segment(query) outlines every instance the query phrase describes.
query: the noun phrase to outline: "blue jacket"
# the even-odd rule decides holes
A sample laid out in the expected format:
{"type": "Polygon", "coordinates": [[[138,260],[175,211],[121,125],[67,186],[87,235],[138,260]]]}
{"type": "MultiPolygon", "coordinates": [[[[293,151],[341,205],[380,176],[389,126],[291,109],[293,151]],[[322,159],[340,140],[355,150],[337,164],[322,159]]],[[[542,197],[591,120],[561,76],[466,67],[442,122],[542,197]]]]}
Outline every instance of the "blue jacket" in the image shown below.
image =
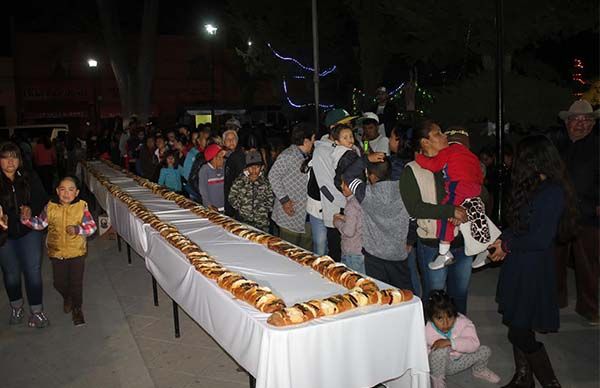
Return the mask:
{"type": "Polygon", "coordinates": [[[189,180],[189,176],[193,165],[197,155],[198,155],[199,151],[196,147],[192,147],[188,152],[184,161],[182,169],[181,174],[186,180],[189,180]]]}
{"type": "Polygon", "coordinates": [[[160,172],[158,184],[165,186],[170,189],[179,193],[182,189],[182,185],[181,178],[182,176],[181,171],[181,167],[176,169],[171,167],[163,167],[160,172]]]}

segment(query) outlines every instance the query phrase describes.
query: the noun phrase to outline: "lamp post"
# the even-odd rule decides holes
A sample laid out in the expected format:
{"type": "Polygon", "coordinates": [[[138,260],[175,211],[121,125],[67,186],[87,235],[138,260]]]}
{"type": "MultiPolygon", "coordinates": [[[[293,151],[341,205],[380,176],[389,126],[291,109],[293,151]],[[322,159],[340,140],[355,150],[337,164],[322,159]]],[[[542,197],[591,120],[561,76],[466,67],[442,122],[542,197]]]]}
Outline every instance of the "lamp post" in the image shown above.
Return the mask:
{"type": "Polygon", "coordinates": [[[218,28],[214,25],[209,23],[204,25],[205,30],[209,36],[211,40],[210,46],[211,56],[210,68],[211,78],[211,122],[214,127],[215,121],[215,43],[216,35],[218,28]]]}
{"type": "Polygon", "coordinates": [[[94,109],[94,131],[98,131],[98,122],[99,124],[98,115],[98,103],[97,88],[98,68],[97,70],[98,65],[98,61],[92,57],[87,60],[87,64],[93,73],[93,87],[94,109]]]}
{"type": "Polygon", "coordinates": [[[498,167],[498,179],[497,192],[495,196],[495,214],[497,222],[500,224],[502,223],[502,215],[504,211],[503,207],[504,171],[503,159],[504,141],[504,30],[504,21],[503,0],[496,0],[496,16],[495,20],[496,34],[496,127],[496,164],[498,167]]]}

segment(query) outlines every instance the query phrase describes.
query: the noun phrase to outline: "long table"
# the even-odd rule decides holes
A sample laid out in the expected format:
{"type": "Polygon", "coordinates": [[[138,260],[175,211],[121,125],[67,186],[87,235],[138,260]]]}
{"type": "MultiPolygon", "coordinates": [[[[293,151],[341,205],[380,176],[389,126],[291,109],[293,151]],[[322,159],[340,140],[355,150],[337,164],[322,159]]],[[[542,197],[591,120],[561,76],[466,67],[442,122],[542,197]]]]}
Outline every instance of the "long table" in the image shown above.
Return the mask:
{"type": "MultiPolygon", "coordinates": [[[[429,388],[429,369],[424,329],[422,304],[416,296],[411,302],[390,306],[369,306],[334,316],[321,318],[296,326],[278,328],[267,324],[268,315],[237,299],[197,271],[179,250],[175,249],[153,229],[131,213],[125,204],[110,194],[98,180],[80,165],[79,170],[81,177],[102,208],[106,210],[116,231],[145,261],[147,268],[167,294],[183,308],[221,347],[256,379],[256,388],[334,387],[353,388],[371,387],[383,381],[389,387],[429,388]]],[[[89,162],[91,166],[136,199],[161,219],[174,225],[184,234],[228,268],[241,273],[246,277],[270,288],[290,306],[295,303],[345,292],[345,288],[327,280],[318,273],[264,247],[236,236],[144,188],[122,173],[100,162],[89,162]]],[[[379,282],[381,289],[391,287],[379,282]]]]}

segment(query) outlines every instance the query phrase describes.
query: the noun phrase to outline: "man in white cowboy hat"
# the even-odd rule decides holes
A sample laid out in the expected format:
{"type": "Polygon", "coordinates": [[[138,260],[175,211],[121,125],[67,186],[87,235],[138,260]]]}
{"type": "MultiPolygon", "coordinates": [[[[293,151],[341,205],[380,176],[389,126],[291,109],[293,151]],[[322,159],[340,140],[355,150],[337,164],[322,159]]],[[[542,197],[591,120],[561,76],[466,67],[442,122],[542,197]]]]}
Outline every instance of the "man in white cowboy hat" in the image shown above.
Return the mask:
{"type": "Polygon", "coordinates": [[[586,100],[578,100],[571,105],[568,111],[561,111],[558,116],[564,120],[569,140],[568,145],[562,154],[576,193],[578,210],[580,214],[579,226],[580,230],[576,238],[567,244],[557,245],[557,279],[560,305],[565,308],[568,300],[566,278],[567,263],[572,261],[575,272],[577,295],[575,311],[593,325],[597,325],[599,321],[598,306],[598,294],[600,223],[600,201],[599,197],[600,177],[600,151],[598,134],[594,132],[595,123],[600,114],[600,110],[594,111],[591,105],[586,100]]]}

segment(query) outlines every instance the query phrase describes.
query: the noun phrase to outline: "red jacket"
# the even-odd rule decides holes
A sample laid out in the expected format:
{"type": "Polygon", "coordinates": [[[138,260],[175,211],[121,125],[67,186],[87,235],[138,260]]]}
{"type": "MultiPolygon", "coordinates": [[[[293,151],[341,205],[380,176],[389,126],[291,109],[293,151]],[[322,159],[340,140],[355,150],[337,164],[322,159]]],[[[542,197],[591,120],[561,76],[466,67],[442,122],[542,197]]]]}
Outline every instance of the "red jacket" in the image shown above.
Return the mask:
{"type": "Polygon", "coordinates": [[[471,152],[468,148],[461,144],[454,143],[443,149],[434,157],[427,157],[421,154],[417,154],[415,160],[421,167],[431,171],[436,172],[444,170],[446,179],[450,181],[460,181],[474,183],[481,185],[483,184],[483,174],[479,160],[476,155],[471,152]]]}

